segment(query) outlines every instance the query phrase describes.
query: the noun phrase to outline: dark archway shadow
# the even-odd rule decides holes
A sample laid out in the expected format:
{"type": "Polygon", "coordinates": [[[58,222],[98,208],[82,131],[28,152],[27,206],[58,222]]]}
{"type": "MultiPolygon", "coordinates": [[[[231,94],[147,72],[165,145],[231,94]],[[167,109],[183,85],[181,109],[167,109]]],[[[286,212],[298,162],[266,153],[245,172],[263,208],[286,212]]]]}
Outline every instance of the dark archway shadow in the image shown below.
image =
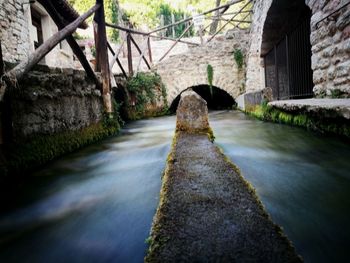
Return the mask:
{"type": "MultiPolygon", "coordinates": [[[[219,88],[213,86],[212,89],[213,93],[211,95],[210,89],[208,85],[201,85],[197,86],[191,87],[185,90],[191,89],[201,96],[205,101],[206,99],[207,105],[209,110],[218,110],[231,109],[236,106],[236,102],[235,102],[234,98],[225,91],[219,88]]],[[[170,106],[170,111],[174,113],[175,113],[181,97],[182,91],[173,101],[170,106]]]]}
{"type": "Polygon", "coordinates": [[[311,66],[311,51],[310,36],[311,32],[310,25],[312,14],[310,8],[306,5],[304,0],[274,0],[267,14],[266,20],[264,24],[261,48],[261,55],[264,59],[265,77],[265,86],[272,89],[272,99],[276,100],[287,99],[307,98],[313,96],[313,74],[311,66]]]}

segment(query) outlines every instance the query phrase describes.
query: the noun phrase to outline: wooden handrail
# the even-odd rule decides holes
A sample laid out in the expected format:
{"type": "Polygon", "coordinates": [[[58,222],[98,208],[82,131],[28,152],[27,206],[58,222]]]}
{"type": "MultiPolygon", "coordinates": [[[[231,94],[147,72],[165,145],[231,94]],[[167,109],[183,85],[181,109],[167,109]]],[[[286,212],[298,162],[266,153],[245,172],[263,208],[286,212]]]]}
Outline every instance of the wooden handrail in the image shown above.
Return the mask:
{"type": "MultiPolygon", "coordinates": [[[[236,1],[232,1],[226,4],[215,8],[207,11],[200,14],[198,14],[198,16],[205,15],[213,12],[220,9],[226,9],[226,10],[232,5],[245,1],[246,0],[234,0],[236,1]]],[[[150,32],[148,33],[152,34],[162,30],[164,30],[168,28],[182,23],[187,22],[193,19],[192,15],[191,17],[184,19],[172,24],[161,27],[150,32]]]]}
{"type": "Polygon", "coordinates": [[[149,70],[150,68],[151,70],[151,67],[147,60],[144,56],[142,56],[142,52],[141,50],[132,36],[130,35],[131,42],[134,44],[140,55],[141,55],[149,70]]]}
{"type": "Polygon", "coordinates": [[[184,35],[189,31],[193,24],[193,22],[190,23],[190,24],[184,31],[180,36],[173,44],[168,50],[159,60],[159,62],[163,60],[168,54],[175,46],[184,35]]]}
{"type": "MultiPolygon", "coordinates": [[[[238,14],[236,14],[219,29],[216,33],[211,36],[207,42],[208,43],[220,32],[231,22],[234,18],[250,4],[251,4],[251,2],[247,2],[237,13],[238,14]]],[[[248,15],[242,20],[245,20],[250,14],[249,12],[248,15]]],[[[236,28],[240,23],[239,23],[234,27],[236,28]]]]}
{"type": "Polygon", "coordinates": [[[111,62],[110,61],[110,66],[111,72],[114,64],[114,61],[116,61],[123,74],[124,77],[127,78],[127,75],[118,57],[123,46],[125,42],[125,40],[124,39],[118,51],[117,52],[117,53],[114,52],[110,44],[108,43],[110,42],[107,42],[108,46],[109,49],[113,56],[114,56],[111,62]]]}
{"type": "Polygon", "coordinates": [[[60,42],[73,33],[83,22],[100,8],[101,4],[97,4],[91,8],[85,13],[64,28],[56,33],[52,36],[40,46],[25,60],[20,63],[14,68],[5,74],[8,80],[13,84],[18,80],[22,78],[25,73],[26,73],[34,66],[47,54],[60,42]]]}

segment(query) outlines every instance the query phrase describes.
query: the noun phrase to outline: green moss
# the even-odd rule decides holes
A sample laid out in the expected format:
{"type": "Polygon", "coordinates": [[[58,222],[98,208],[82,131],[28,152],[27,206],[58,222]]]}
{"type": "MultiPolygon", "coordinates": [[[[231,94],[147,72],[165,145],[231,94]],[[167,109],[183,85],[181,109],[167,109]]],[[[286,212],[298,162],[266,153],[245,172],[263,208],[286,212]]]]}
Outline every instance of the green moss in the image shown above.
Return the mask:
{"type": "Polygon", "coordinates": [[[209,63],[207,66],[207,76],[210,92],[212,97],[213,95],[213,88],[212,90],[213,82],[213,75],[214,73],[213,68],[209,63]]]}
{"type": "Polygon", "coordinates": [[[112,135],[117,134],[120,129],[119,123],[112,121],[111,122],[105,121],[95,124],[78,131],[69,131],[53,135],[38,135],[28,140],[10,146],[8,168],[11,173],[17,173],[21,171],[30,170],[41,166],[48,162],[53,160],[60,156],[74,151],[82,147],[93,143],[112,135]]]}
{"type": "Polygon", "coordinates": [[[328,118],[321,116],[311,116],[304,113],[295,113],[285,112],[275,108],[271,107],[264,103],[263,102],[260,106],[256,106],[248,111],[246,113],[257,118],[261,120],[285,124],[295,126],[303,127],[309,130],[318,131],[318,132],[335,134],[347,137],[350,137],[350,124],[347,120],[340,118],[328,118]]]}
{"type": "Polygon", "coordinates": [[[242,69],[242,68],[244,64],[244,56],[242,50],[238,49],[235,49],[233,55],[234,53],[234,59],[236,62],[238,69],[242,69]]]}
{"type": "Polygon", "coordinates": [[[160,116],[168,114],[167,99],[167,94],[165,86],[162,82],[160,76],[155,73],[139,73],[134,77],[130,78],[127,83],[127,89],[134,103],[134,105],[128,101],[126,107],[127,105],[128,119],[135,120],[147,117],[151,117],[160,116]],[[163,108],[158,105],[161,100],[163,104],[163,108]]]}

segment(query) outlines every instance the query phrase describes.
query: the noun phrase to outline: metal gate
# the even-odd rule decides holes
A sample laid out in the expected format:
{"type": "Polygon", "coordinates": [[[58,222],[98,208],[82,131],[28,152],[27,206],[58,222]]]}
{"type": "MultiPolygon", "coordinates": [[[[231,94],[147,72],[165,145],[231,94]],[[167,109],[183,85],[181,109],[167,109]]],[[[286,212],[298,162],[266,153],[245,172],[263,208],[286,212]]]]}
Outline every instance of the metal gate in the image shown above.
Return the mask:
{"type": "Polygon", "coordinates": [[[273,98],[278,100],[283,99],[302,98],[313,97],[313,84],[311,64],[311,55],[310,32],[310,17],[309,17],[303,21],[291,32],[286,35],[264,58],[266,87],[271,87],[273,92],[273,98]]]}

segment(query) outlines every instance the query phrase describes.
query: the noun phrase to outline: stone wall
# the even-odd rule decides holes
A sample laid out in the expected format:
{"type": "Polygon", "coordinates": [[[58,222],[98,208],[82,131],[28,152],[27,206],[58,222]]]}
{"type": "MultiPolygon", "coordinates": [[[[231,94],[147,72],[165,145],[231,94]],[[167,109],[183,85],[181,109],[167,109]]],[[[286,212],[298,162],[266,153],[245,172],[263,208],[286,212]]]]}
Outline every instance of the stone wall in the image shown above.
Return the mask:
{"type": "MultiPolygon", "coordinates": [[[[312,63],[314,87],[314,94],[319,97],[328,96],[333,96],[338,94],[345,93],[345,96],[350,96],[350,32],[350,5],[344,8],[316,26],[317,22],[340,7],[348,1],[343,0],[305,0],[305,4],[312,10],[311,25],[311,34],[310,38],[312,47],[312,63]]],[[[266,17],[273,0],[258,0],[254,7],[254,14],[252,20],[251,37],[248,57],[247,60],[247,77],[246,88],[248,92],[252,92],[261,90],[265,87],[264,74],[264,64],[261,55],[261,50],[262,38],[266,17]]]]}
{"type": "Polygon", "coordinates": [[[0,3],[0,39],[2,47],[3,57],[5,61],[12,62],[16,62],[21,60],[27,57],[30,49],[29,44],[30,46],[28,23],[27,19],[28,11],[30,14],[30,9],[28,4],[22,4],[30,1],[24,0],[2,0],[0,3]]]}
{"type": "Polygon", "coordinates": [[[20,82],[18,87],[13,94],[12,105],[13,134],[16,141],[36,135],[49,135],[66,131],[79,130],[100,121],[103,115],[103,105],[100,91],[96,90],[92,81],[87,78],[85,72],[69,69],[64,70],[58,69],[50,69],[45,67],[41,67],[41,71],[33,71],[26,75],[20,82]]]}
{"type": "Polygon", "coordinates": [[[188,53],[172,56],[158,64],[155,67],[156,72],[161,76],[162,80],[166,87],[167,91],[167,100],[170,106],[175,98],[183,91],[190,87],[201,85],[208,85],[207,74],[207,65],[210,64],[213,68],[214,73],[213,82],[213,86],[220,88],[230,94],[233,98],[237,98],[240,94],[244,92],[245,74],[245,68],[238,69],[237,64],[234,59],[233,53],[235,49],[241,49],[243,53],[246,53],[246,48],[248,44],[249,31],[237,30],[227,35],[227,37],[219,36],[213,41],[203,46],[190,48],[188,53]]]}
{"type": "Polygon", "coordinates": [[[340,7],[348,1],[342,0],[322,1],[308,0],[308,4],[312,10],[311,27],[311,31],[312,59],[313,79],[315,85],[313,90],[316,96],[320,97],[329,96],[341,96],[342,92],[346,96],[350,97],[350,5],[337,12],[329,18],[317,24],[317,22],[340,7]]]}
{"type": "Polygon", "coordinates": [[[247,63],[247,69],[246,92],[252,92],[262,90],[265,86],[264,67],[264,63],[261,57],[261,48],[263,31],[264,27],[264,23],[266,19],[267,13],[272,3],[272,0],[257,0],[253,8],[253,12],[251,28],[250,37],[249,48],[248,55],[246,59],[247,63]]]}
{"type": "MultiPolygon", "coordinates": [[[[38,2],[31,4],[26,0],[2,0],[0,3],[0,39],[2,47],[3,59],[8,62],[15,63],[25,59],[34,51],[34,39],[36,28],[32,26],[31,13],[31,8],[35,9],[42,15],[41,19],[43,34],[43,40],[45,41],[58,31],[58,29],[54,22],[43,7],[38,2]]],[[[73,67],[73,53],[66,41],[63,41],[51,50],[40,63],[53,67],[60,67],[64,68],[73,67]]]]}

